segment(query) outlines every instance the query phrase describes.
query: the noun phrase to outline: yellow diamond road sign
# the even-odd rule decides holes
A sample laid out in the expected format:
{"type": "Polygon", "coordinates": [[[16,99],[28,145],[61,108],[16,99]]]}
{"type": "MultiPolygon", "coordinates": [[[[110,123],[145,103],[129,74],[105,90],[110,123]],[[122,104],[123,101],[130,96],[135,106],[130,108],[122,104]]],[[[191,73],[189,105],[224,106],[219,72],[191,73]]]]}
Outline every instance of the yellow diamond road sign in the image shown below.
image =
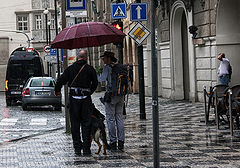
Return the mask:
{"type": "Polygon", "coordinates": [[[140,44],[149,36],[151,32],[142,24],[139,22],[129,31],[128,35],[137,42],[138,45],[142,45],[140,44]]]}

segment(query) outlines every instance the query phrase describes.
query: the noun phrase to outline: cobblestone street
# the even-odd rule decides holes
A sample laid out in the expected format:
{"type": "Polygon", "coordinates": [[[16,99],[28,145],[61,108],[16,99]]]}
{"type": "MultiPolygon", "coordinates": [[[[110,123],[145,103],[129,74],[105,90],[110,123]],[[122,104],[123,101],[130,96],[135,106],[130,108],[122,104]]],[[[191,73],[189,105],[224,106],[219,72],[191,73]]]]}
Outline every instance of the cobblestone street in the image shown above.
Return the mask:
{"type": "MultiPolygon", "coordinates": [[[[146,104],[147,120],[139,120],[139,110],[138,95],[130,95],[127,110],[127,116],[125,120],[126,135],[125,152],[114,152],[108,151],[105,157],[101,151],[100,155],[96,155],[97,146],[93,141],[92,146],[92,157],[76,156],[73,151],[71,135],[65,134],[63,129],[49,132],[44,134],[31,137],[17,141],[11,141],[8,143],[3,143],[0,147],[0,168],[24,168],[31,167],[38,168],[79,167],[153,167],[152,150],[152,126],[151,103],[151,98],[146,98],[146,104]]],[[[216,167],[229,168],[240,167],[240,137],[231,138],[228,130],[222,130],[216,131],[216,126],[205,126],[204,119],[203,103],[196,103],[192,104],[184,101],[173,101],[159,98],[160,106],[159,113],[160,119],[160,153],[161,167],[174,167],[178,168],[189,167],[216,167]]],[[[104,109],[98,98],[104,93],[96,93],[93,97],[96,106],[103,112],[104,109]]]]}

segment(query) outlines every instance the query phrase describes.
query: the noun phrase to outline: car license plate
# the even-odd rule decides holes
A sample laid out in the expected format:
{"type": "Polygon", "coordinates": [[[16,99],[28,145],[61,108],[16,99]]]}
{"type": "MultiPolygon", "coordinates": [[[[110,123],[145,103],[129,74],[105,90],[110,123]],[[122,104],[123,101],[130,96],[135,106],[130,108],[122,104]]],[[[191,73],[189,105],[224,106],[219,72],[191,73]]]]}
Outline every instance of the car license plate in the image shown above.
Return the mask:
{"type": "Polygon", "coordinates": [[[36,91],[35,94],[38,95],[50,95],[50,92],[42,91],[36,91]]]}
{"type": "Polygon", "coordinates": [[[15,95],[20,94],[21,94],[21,91],[11,91],[11,94],[17,94],[15,95]]]}

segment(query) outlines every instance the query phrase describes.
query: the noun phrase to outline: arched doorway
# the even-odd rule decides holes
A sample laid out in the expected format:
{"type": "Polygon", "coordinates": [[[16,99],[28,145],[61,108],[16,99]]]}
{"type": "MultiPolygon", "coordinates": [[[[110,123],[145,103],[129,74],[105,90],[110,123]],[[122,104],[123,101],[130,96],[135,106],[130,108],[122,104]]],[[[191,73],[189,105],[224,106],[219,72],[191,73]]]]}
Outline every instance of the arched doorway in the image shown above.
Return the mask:
{"type": "MultiPolygon", "coordinates": [[[[240,1],[238,0],[230,0],[226,1],[224,0],[220,0],[218,6],[216,31],[217,49],[217,53],[223,52],[227,55],[225,56],[230,60],[233,70],[231,85],[240,84],[240,79],[239,77],[240,67],[239,65],[240,61],[240,12],[239,14],[240,8],[240,1]]],[[[220,63],[217,59],[217,66],[220,63]]]]}
{"type": "Polygon", "coordinates": [[[172,98],[178,100],[191,100],[195,101],[195,70],[194,55],[194,51],[192,42],[190,34],[188,33],[188,29],[189,25],[192,25],[192,18],[188,15],[192,15],[192,12],[187,12],[185,6],[183,2],[179,0],[174,3],[172,7],[171,15],[170,20],[170,27],[171,49],[171,60],[172,92],[172,98]]]}

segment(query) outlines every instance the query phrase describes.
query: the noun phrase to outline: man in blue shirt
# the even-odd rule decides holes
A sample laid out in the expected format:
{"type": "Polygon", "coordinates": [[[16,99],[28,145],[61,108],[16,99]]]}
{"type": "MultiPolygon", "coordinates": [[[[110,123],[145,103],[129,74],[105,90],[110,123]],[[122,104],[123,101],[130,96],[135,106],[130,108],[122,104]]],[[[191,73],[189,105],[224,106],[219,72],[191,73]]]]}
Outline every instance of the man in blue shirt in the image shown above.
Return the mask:
{"type": "Polygon", "coordinates": [[[124,150],[124,141],[125,137],[124,128],[123,109],[124,101],[124,96],[118,95],[113,95],[112,84],[112,68],[117,61],[118,60],[114,57],[114,53],[107,51],[105,51],[103,56],[101,56],[105,65],[103,71],[102,75],[98,77],[98,81],[100,82],[107,81],[107,91],[104,97],[104,102],[106,115],[106,119],[108,128],[110,141],[110,145],[112,150],[117,150],[117,146],[119,150],[124,150]]]}

